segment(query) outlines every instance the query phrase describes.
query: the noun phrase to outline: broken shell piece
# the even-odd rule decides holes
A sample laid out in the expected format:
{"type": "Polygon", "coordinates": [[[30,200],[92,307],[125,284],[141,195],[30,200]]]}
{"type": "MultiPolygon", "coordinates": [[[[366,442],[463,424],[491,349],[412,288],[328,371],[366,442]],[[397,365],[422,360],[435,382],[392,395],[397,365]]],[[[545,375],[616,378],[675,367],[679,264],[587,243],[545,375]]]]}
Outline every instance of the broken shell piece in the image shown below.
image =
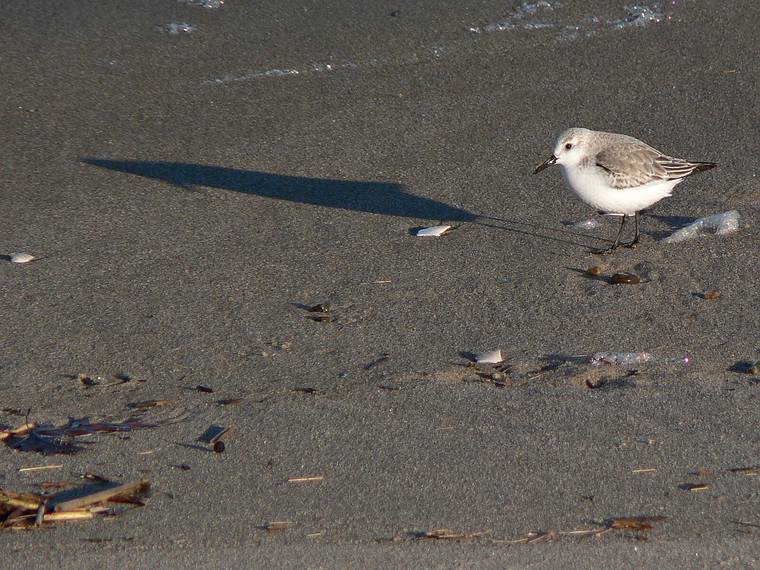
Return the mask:
{"type": "Polygon", "coordinates": [[[480,353],[475,356],[475,362],[478,364],[497,364],[503,361],[501,350],[494,350],[480,353]]]}
{"type": "Polygon", "coordinates": [[[422,228],[418,230],[415,235],[418,237],[439,237],[449,230],[453,226],[447,225],[441,225],[435,226],[422,228]]]}
{"type": "Polygon", "coordinates": [[[640,278],[636,275],[632,273],[615,273],[611,279],[611,283],[616,284],[640,284],[640,278]]]}
{"type": "Polygon", "coordinates": [[[27,263],[34,260],[36,258],[30,254],[24,253],[13,253],[10,257],[10,261],[14,263],[21,263],[19,264],[27,263]]]}
{"type": "Polygon", "coordinates": [[[330,315],[326,313],[321,313],[323,314],[320,314],[308,317],[311,320],[317,322],[329,322],[331,321],[331,317],[330,315]]]}

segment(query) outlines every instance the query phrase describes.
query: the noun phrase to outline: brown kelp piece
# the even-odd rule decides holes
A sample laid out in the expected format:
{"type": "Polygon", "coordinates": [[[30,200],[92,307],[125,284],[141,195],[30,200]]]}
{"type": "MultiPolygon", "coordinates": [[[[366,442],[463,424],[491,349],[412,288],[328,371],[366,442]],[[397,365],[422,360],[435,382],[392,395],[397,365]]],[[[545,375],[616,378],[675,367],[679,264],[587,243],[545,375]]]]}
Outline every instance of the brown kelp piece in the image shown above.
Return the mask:
{"type": "Polygon", "coordinates": [[[14,437],[19,437],[23,436],[27,434],[33,429],[37,427],[37,424],[32,422],[26,422],[21,426],[11,430],[6,430],[0,431],[0,441],[6,441],[14,437]]]}
{"type": "Polygon", "coordinates": [[[747,466],[749,467],[731,468],[728,471],[735,474],[747,476],[756,476],[760,475],[760,466],[747,466]]]}
{"type": "Polygon", "coordinates": [[[158,407],[162,407],[170,405],[173,401],[166,399],[162,399],[158,400],[149,400],[127,404],[129,408],[140,410],[145,410],[154,408],[158,407]]]}
{"type": "Polygon", "coordinates": [[[78,381],[82,386],[86,388],[94,386],[100,383],[98,380],[87,374],[80,373],[77,376],[78,381]]]}
{"type": "Polygon", "coordinates": [[[293,526],[295,523],[291,521],[271,521],[266,523],[265,523],[259,527],[270,532],[279,531],[287,529],[293,526]]]}
{"type": "Polygon", "coordinates": [[[439,528],[428,531],[418,531],[412,533],[414,539],[417,540],[429,541],[444,540],[468,540],[480,537],[491,531],[482,531],[467,533],[458,532],[452,529],[446,528],[439,528]]]}
{"type": "Polygon", "coordinates": [[[609,519],[607,522],[609,528],[620,530],[647,531],[652,529],[653,527],[651,523],[659,522],[668,518],[664,516],[635,516],[633,517],[617,517],[609,519]]]}
{"type": "Polygon", "coordinates": [[[72,454],[85,448],[76,441],[76,437],[101,433],[127,432],[137,429],[151,428],[157,426],[143,422],[138,419],[132,418],[119,422],[92,422],[87,418],[70,418],[66,424],[60,426],[42,425],[28,422],[18,428],[0,433],[0,440],[13,449],[25,452],[37,452],[45,455],[72,454]]]}
{"type": "Polygon", "coordinates": [[[678,485],[680,489],[692,492],[697,492],[706,490],[710,487],[706,484],[702,483],[685,483],[687,484],[678,485]]]}

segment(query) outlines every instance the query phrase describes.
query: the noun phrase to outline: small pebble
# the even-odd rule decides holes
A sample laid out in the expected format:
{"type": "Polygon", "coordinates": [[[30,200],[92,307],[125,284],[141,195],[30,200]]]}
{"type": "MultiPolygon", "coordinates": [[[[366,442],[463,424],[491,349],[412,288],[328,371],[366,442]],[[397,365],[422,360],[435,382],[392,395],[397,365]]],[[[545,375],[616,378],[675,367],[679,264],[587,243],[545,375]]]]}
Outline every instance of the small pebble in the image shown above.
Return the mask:
{"type": "Polygon", "coordinates": [[[715,290],[711,290],[704,293],[703,292],[702,298],[706,300],[715,300],[720,299],[721,295],[720,291],[715,290]]]}
{"type": "Polygon", "coordinates": [[[586,271],[587,274],[594,276],[598,276],[603,274],[605,269],[601,266],[590,266],[586,271]]]}
{"type": "Polygon", "coordinates": [[[630,273],[617,273],[612,276],[611,282],[614,284],[640,284],[640,279],[637,275],[630,273]]]}
{"type": "Polygon", "coordinates": [[[206,385],[201,384],[196,386],[196,390],[199,392],[206,393],[213,393],[214,391],[212,388],[206,385]]]}
{"type": "Polygon", "coordinates": [[[330,304],[328,303],[320,303],[309,308],[310,313],[311,312],[315,312],[326,313],[330,311],[330,304]]]}
{"type": "Polygon", "coordinates": [[[20,264],[27,263],[35,259],[35,257],[29,254],[23,253],[13,253],[10,257],[10,261],[14,263],[18,263],[20,264]]]}
{"type": "Polygon", "coordinates": [[[493,381],[500,382],[504,382],[506,379],[506,374],[502,372],[498,371],[496,371],[491,374],[491,378],[493,381]]]}
{"type": "Polygon", "coordinates": [[[225,450],[225,445],[223,441],[215,441],[213,445],[213,451],[217,453],[223,453],[225,450]]]}

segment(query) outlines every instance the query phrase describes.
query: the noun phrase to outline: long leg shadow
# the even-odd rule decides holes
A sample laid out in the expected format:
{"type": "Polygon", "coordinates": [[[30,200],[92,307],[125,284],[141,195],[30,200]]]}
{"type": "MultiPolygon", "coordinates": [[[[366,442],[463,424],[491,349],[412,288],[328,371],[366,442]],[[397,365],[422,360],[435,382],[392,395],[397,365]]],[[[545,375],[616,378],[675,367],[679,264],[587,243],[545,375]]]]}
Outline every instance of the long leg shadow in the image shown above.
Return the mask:
{"type": "Polygon", "coordinates": [[[332,208],[403,217],[439,220],[454,222],[472,222],[482,226],[542,239],[584,247],[589,245],[574,241],[537,233],[542,230],[553,234],[564,233],[579,237],[598,238],[564,230],[500,218],[483,216],[437,201],[408,193],[402,184],[384,182],[323,179],[275,174],[222,167],[176,162],[133,161],[86,158],[81,162],[105,169],[132,174],[164,182],[188,190],[204,186],[299,203],[309,204],[332,208]]]}
{"type": "Polygon", "coordinates": [[[580,238],[586,238],[611,242],[613,240],[608,240],[591,235],[561,229],[508,219],[481,216],[471,222],[484,227],[495,229],[499,229],[526,236],[539,238],[544,240],[578,246],[584,248],[592,247],[588,244],[570,239],[550,236],[535,232],[542,230],[557,234],[568,234],[580,238]],[[499,224],[490,223],[483,220],[490,220],[499,222],[499,224]]]}

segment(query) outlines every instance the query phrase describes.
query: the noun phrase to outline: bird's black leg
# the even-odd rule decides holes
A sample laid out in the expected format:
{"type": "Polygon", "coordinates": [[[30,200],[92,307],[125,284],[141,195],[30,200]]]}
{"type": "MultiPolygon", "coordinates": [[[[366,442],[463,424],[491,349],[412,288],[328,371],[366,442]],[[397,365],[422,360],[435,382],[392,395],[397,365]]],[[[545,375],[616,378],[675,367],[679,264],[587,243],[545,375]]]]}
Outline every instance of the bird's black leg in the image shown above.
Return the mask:
{"type": "Polygon", "coordinates": [[[640,235],[639,228],[639,217],[637,211],[634,216],[635,222],[635,234],[633,239],[631,242],[620,244],[625,247],[632,248],[636,246],[639,242],[640,235]]]}
{"type": "Polygon", "coordinates": [[[623,215],[620,227],[617,235],[613,244],[609,248],[605,248],[596,250],[592,250],[592,253],[599,254],[608,254],[613,252],[620,244],[620,240],[626,221],[627,216],[623,215]]]}

